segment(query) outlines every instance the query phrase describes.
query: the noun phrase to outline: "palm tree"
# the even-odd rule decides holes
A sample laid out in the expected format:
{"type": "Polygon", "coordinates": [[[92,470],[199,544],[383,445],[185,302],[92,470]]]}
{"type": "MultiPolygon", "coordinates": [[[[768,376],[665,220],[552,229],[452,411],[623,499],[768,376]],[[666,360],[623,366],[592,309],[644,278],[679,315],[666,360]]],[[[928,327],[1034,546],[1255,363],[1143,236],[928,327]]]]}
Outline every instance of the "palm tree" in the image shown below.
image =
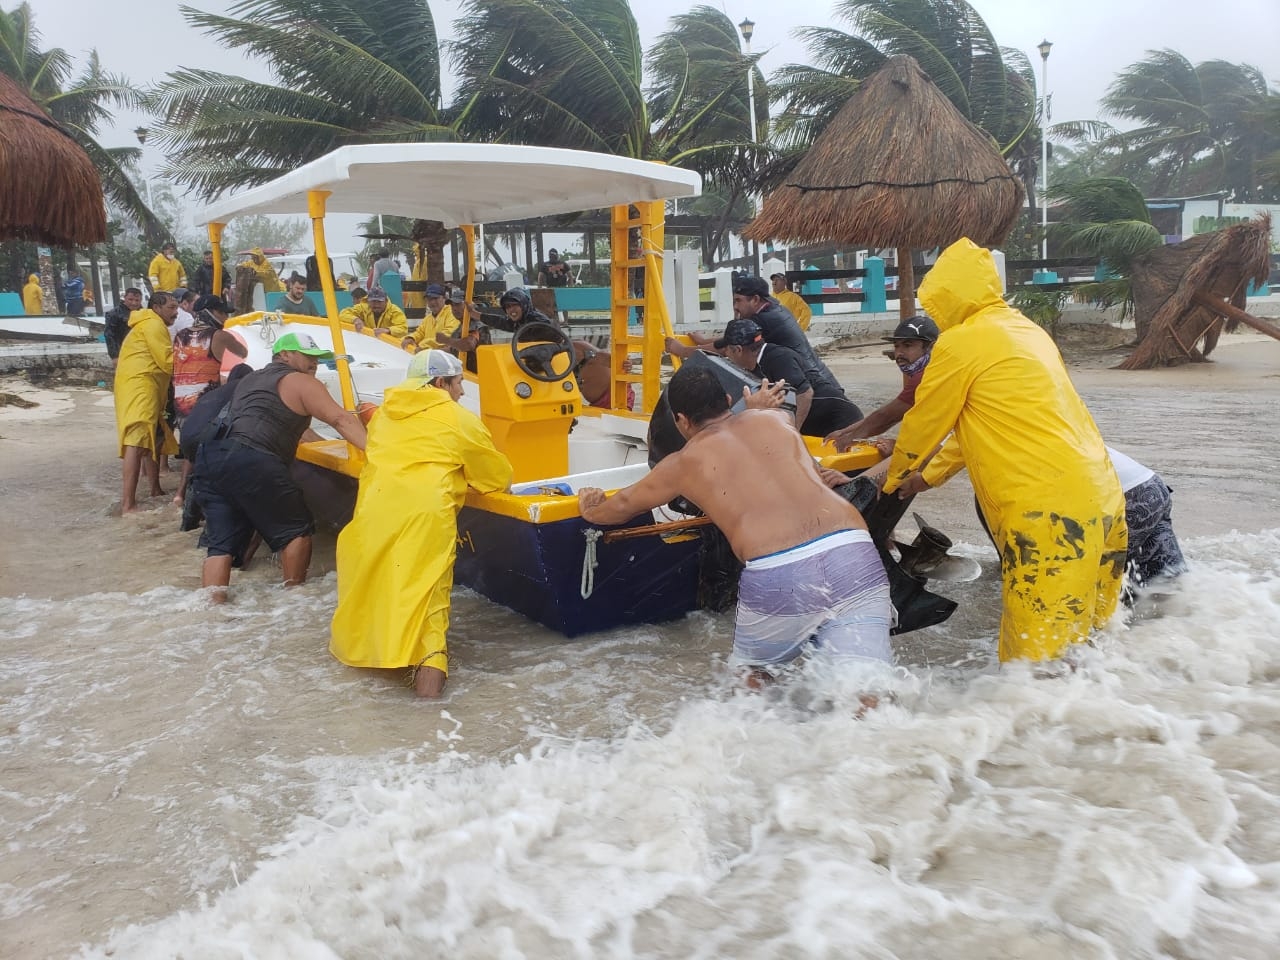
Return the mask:
{"type": "Polygon", "coordinates": [[[1134,184],[1124,178],[1102,177],[1061,184],[1051,191],[1054,198],[1061,201],[1059,221],[1049,227],[1049,236],[1057,255],[1069,257],[1098,257],[1108,277],[1095,283],[1082,285],[1076,289],[1082,297],[1107,305],[1130,302],[1131,298],[1128,276],[1133,257],[1162,245],[1164,239],[1152,223],[1143,195],[1134,184]]]}
{"type": "Polygon", "coordinates": [[[229,189],[263,183],[346,144],[455,139],[454,130],[442,119],[439,51],[433,17],[426,0],[240,0],[226,17],[182,6],[184,18],[221,44],[266,60],[274,79],[264,83],[210,70],[183,69],[172,72],[149,96],[150,107],[163,118],[157,136],[170,159],[164,174],[209,199],[229,189]]]}
{"type": "MultiPolygon", "coordinates": [[[[679,164],[699,171],[712,183],[728,189],[731,201],[749,188],[752,172],[769,147],[751,140],[747,90],[747,70],[755,70],[755,58],[740,53],[736,27],[720,9],[702,5],[671,19],[669,27],[647,53],[643,50],[636,21],[626,0],[468,0],[457,26],[459,37],[452,47],[461,84],[452,108],[459,133],[470,139],[584,149],[679,164]]],[[[768,96],[764,78],[756,71],[757,123],[762,131],[768,122],[768,96]]]]}
{"type": "Polygon", "coordinates": [[[141,153],[135,148],[103,148],[97,140],[99,128],[111,119],[111,107],[142,108],[143,96],[125,77],[104,71],[95,50],[90,52],[83,70],[75,75],[72,57],[62,48],[41,49],[41,37],[35,27],[33,11],[23,2],[9,11],[0,10],[0,70],[20,85],[31,99],[68,133],[89,156],[97,170],[106,198],[139,224],[152,242],[159,242],[166,234],[163,226],[147,205],[128,176],[141,153]]]}
{"type": "Polygon", "coordinates": [[[1115,79],[1101,102],[1105,112],[1137,126],[1115,136],[1112,142],[1125,151],[1121,169],[1146,176],[1146,184],[1154,194],[1191,194],[1225,188],[1233,199],[1246,202],[1262,200],[1260,163],[1271,151],[1280,150],[1280,129],[1267,121],[1267,104],[1278,96],[1268,88],[1263,72],[1252,66],[1217,60],[1193,64],[1184,55],[1169,49],[1149,52],[1146,58],[1127,67],[1115,79]]]}
{"type": "Polygon", "coordinates": [[[808,45],[811,63],[786,65],[771,80],[774,97],[784,105],[776,125],[780,146],[798,159],[854,92],[862,80],[880,68],[891,55],[910,54],[966,118],[988,133],[1025,185],[1029,204],[1034,206],[1039,149],[1035,77],[1028,59],[1019,51],[1000,46],[978,12],[966,0],[840,0],[834,17],[850,27],[848,31],[826,26],[802,27],[797,33],[808,45]]]}

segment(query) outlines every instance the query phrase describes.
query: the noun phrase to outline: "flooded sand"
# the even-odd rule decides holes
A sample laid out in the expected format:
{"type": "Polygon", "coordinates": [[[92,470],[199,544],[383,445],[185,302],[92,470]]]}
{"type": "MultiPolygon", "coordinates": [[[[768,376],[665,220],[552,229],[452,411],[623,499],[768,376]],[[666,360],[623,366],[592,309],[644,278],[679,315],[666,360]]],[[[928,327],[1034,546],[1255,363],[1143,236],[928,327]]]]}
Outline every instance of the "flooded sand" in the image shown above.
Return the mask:
{"type": "MultiPolygon", "coordinates": [[[[914,505],[984,565],[980,581],[938,588],[964,603],[952,622],[900,639],[899,703],[856,723],[845,708],[859,677],[805,677],[771,697],[742,696],[724,676],[731,619],[701,614],[670,624],[567,641],[460,589],[455,596],[451,687],[444,703],[415,702],[399,675],[342,668],[325,651],[334,591],[331,541],[319,543],[311,583],[285,592],[269,562],[236,579],[233,604],[210,611],[196,594],[200,557],[169,504],[153,500],[141,517],[117,518],[119,475],[110,393],[86,388],[38,391],[11,379],[0,390],[37,400],[37,408],[0,408],[0,482],[6,543],[0,558],[0,955],[154,957],[322,956],[737,957],[1271,957],[1280,934],[1280,502],[1274,483],[1280,451],[1272,416],[1280,397],[1280,343],[1228,336],[1212,365],[1139,373],[1073,366],[1073,375],[1109,442],[1158,470],[1175,490],[1175,523],[1193,566],[1154,619],[1108,630],[1074,675],[1044,681],[992,666],[999,587],[963,475],[914,505]]],[[[899,378],[891,363],[871,349],[834,354],[833,368],[865,410],[893,395],[899,378]]]]}

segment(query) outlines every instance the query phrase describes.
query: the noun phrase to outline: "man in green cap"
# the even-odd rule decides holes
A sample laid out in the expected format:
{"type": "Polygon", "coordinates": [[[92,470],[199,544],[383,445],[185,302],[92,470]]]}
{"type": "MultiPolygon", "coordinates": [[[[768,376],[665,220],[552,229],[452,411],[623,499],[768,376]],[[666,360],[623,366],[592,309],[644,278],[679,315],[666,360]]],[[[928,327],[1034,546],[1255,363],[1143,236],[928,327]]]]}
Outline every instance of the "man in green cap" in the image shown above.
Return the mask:
{"type": "Polygon", "coordinates": [[[308,334],[286,333],[274,342],[272,363],[244,378],[231,403],[210,428],[215,435],[203,441],[196,459],[195,494],[207,520],[200,544],[208,549],[202,572],[202,586],[210,588],[213,601],[224,602],[233,565],[243,565],[255,529],[274,552],[280,553],[285,585],[304,583],[311,555],[314,521],[290,469],[300,440],[320,438],[309,429],[312,417],[325,422],[358,449],[364,450],[367,434],[357,415],[338,406],[315,375],[319,362],[334,360],[334,352],[320,347],[308,334]]]}

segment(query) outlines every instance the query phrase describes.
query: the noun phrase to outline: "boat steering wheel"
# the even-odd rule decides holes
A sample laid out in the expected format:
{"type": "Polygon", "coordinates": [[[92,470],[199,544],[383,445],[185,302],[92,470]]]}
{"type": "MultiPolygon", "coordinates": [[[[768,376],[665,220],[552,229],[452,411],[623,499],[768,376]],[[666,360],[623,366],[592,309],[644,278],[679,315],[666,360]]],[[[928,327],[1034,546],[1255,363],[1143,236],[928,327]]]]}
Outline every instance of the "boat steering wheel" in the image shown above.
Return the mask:
{"type": "Polygon", "coordinates": [[[520,326],[516,331],[511,342],[513,357],[518,368],[526,375],[541,382],[554,383],[566,379],[574,370],[574,351],[571,341],[563,331],[549,323],[534,321],[520,326]],[[556,373],[552,361],[560,354],[566,354],[568,359],[564,372],[556,373]]]}

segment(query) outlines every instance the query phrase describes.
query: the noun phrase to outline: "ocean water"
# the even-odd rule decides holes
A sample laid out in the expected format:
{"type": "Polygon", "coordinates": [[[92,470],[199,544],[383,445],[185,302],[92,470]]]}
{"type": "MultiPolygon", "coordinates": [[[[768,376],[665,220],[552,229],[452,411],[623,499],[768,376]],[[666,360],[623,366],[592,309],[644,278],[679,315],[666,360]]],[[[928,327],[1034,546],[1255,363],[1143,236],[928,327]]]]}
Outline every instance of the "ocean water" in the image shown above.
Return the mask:
{"type": "Polygon", "coordinates": [[[731,618],[698,614],[678,623],[566,642],[463,590],[455,598],[454,672],[444,702],[416,702],[398,674],[346,669],[325,655],[333,574],[286,592],[265,575],[241,582],[233,606],[210,610],[196,592],[177,587],[46,600],[1,598],[0,781],[0,938],[7,956],[242,958],[539,957],[1272,958],[1280,935],[1280,530],[1185,540],[1192,569],[1135,623],[1116,623],[1055,677],[995,664],[992,637],[999,606],[993,554],[984,546],[961,546],[985,565],[982,579],[949,589],[966,603],[952,623],[901,639],[901,669],[874,682],[894,696],[859,720],[853,705],[871,678],[815,662],[766,694],[744,693],[725,671],[731,618]]]}

